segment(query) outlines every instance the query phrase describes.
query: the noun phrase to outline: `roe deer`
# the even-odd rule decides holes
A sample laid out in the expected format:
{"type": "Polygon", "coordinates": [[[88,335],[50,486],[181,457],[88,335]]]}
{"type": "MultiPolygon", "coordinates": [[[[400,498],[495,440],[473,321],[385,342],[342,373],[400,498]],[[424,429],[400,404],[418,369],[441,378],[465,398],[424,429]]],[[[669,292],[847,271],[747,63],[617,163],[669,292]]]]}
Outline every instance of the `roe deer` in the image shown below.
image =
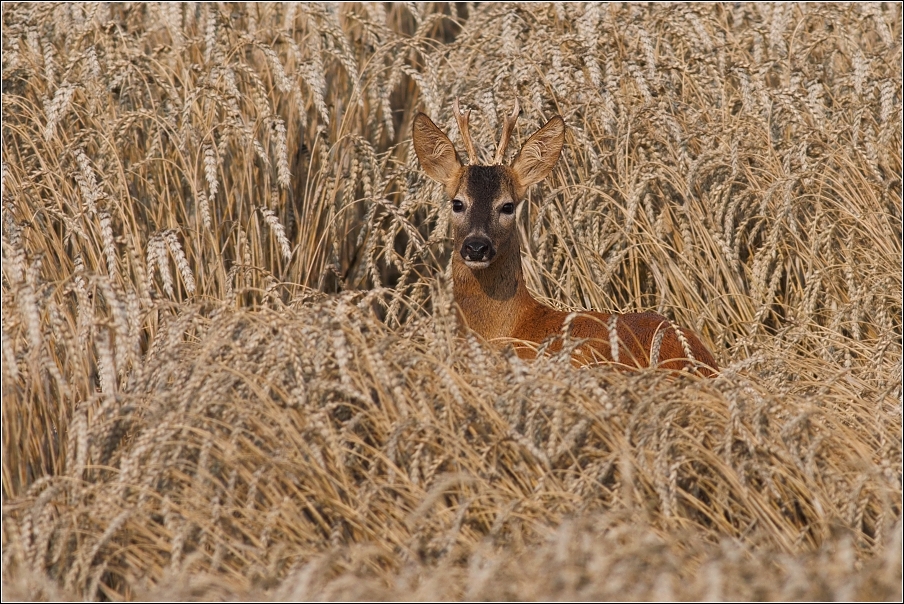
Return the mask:
{"type": "MultiPolygon", "coordinates": [[[[564,144],[565,125],[561,116],[554,116],[526,142],[510,166],[501,164],[519,112],[517,99],[512,115],[506,117],[502,137],[497,147],[494,165],[476,165],[477,158],[468,128],[469,113],[461,113],[457,99],[453,108],[469,158],[469,165],[462,164],[449,138],[423,113],[418,113],[413,122],[413,143],[418,158],[427,175],[444,186],[451,202],[454,247],[452,263],[453,293],[459,316],[465,325],[491,343],[514,342],[518,356],[531,359],[537,353],[527,343],[539,344],[551,336],[564,335],[565,329],[572,338],[584,340],[572,357],[576,364],[612,362],[628,367],[660,366],[669,369],[695,371],[704,376],[711,376],[719,369],[712,355],[693,332],[676,326],[663,316],[651,312],[618,314],[592,312],[566,313],[544,305],[532,298],[525,285],[522,271],[519,239],[516,229],[515,209],[530,186],[543,180],[556,164],[564,144]]],[[[549,350],[561,350],[560,340],[551,344],[549,350]]]]}

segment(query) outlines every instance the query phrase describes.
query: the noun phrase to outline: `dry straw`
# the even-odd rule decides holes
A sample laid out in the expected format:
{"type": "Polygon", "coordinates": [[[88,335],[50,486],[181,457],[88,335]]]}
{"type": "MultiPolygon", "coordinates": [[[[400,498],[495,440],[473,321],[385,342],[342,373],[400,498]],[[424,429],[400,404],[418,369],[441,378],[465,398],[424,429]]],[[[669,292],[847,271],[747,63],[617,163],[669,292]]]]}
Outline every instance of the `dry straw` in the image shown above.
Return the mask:
{"type": "Polygon", "coordinates": [[[4,596],[25,599],[842,599],[901,599],[902,413],[901,5],[393,4],[19,4],[3,5],[2,479],[4,596]],[[424,110],[460,144],[451,102],[469,107],[476,154],[486,157],[515,98],[522,108],[512,148],[557,113],[569,127],[563,159],[517,211],[526,281],[535,295],[562,309],[655,310],[700,332],[725,370],[711,381],[654,370],[574,369],[564,353],[528,362],[458,332],[450,299],[447,199],[420,171],[409,141],[414,112],[424,110]]]}

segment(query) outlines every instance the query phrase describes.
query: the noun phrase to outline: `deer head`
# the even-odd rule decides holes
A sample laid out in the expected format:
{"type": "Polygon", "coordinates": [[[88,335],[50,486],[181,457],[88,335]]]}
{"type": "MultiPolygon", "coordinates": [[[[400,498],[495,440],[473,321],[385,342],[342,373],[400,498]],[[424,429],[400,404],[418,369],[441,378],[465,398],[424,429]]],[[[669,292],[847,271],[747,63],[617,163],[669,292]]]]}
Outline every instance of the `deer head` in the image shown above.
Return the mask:
{"type": "Polygon", "coordinates": [[[451,200],[453,239],[458,253],[465,264],[474,271],[488,268],[501,254],[519,253],[515,229],[515,210],[530,186],[543,180],[556,164],[564,144],[565,125],[561,117],[555,116],[528,139],[509,167],[502,164],[506,148],[515,125],[519,109],[517,100],[512,114],[506,118],[502,137],[497,148],[493,165],[476,165],[477,157],[468,127],[469,112],[461,113],[457,99],[453,107],[469,158],[469,164],[465,165],[461,162],[449,138],[423,113],[418,113],[413,123],[413,140],[416,153],[423,168],[430,177],[443,185],[451,200]]]}

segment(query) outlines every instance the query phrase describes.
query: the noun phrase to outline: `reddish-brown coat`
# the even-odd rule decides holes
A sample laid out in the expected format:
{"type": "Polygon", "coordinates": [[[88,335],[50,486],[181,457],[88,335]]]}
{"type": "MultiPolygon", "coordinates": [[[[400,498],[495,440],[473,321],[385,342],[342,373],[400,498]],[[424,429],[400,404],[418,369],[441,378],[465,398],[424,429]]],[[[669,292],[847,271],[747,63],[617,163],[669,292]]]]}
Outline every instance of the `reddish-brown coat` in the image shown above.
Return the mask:
{"type": "MultiPolygon", "coordinates": [[[[536,347],[525,343],[539,345],[551,337],[558,338],[546,349],[553,353],[560,350],[563,343],[563,326],[571,313],[557,310],[541,303],[531,296],[525,285],[520,260],[520,247],[516,237],[507,250],[500,250],[500,257],[487,268],[477,271],[470,269],[457,253],[453,258],[453,285],[454,297],[459,309],[459,318],[465,325],[492,343],[513,345],[521,358],[534,358],[536,347]]],[[[618,364],[627,368],[648,367],[658,343],[657,366],[666,369],[692,371],[707,377],[715,375],[718,366],[712,354],[692,331],[678,327],[687,345],[687,352],[674,325],[665,317],[653,312],[614,314],[585,311],[576,313],[571,320],[568,335],[572,340],[587,340],[574,351],[573,360],[576,365],[616,362],[609,330],[610,322],[614,316],[617,335],[618,364]]]]}
{"type": "MultiPolygon", "coordinates": [[[[657,335],[661,331],[657,366],[665,369],[693,371],[708,377],[713,376],[718,367],[712,355],[693,332],[683,328],[678,328],[686,340],[688,351],[684,348],[673,326],[665,317],[652,312],[617,314],[617,315],[594,312],[581,312],[572,319],[569,331],[569,337],[587,341],[575,350],[574,363],[581,365],[603,362],[615,362],[609,328],[609,322],[614,316],[617,335],[618,363],[629,368],[649,367],[657,335]]],[[[561,334],[563,326],[569,314],[545,306],[537,302],[530,312],[518,323],[512,333],[513,339],[537,343],[542,342],[552,335],[561,334]]],[[[532,350],[521,346],[517,350],[520,357],[533,357],[532,350]]],[[[551,352],[561,349],[562,342],[555,342],[550,347],[551,352]]]]}

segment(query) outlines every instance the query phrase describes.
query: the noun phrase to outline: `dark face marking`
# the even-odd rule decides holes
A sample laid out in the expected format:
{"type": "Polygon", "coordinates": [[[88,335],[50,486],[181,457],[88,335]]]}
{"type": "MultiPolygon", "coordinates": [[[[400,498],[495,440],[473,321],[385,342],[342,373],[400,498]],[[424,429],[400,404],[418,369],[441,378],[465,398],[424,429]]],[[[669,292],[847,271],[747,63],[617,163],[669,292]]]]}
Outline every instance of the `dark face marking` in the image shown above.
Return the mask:
{"type": "Polygon", "coordinates": [[[468,166],[468,171],[465,177],[466,183],[466,192],[472,203],[469,220],[470,228],[489,225],[494,201],[498,198],[505,180],[505,175],[502,168],[498,166],[476,166],[468,166]]]}
{"type": "Polygon", "coordinates": [[[466,166],[461,177],[459,188],[452,202],[452,221],[454,236],[459,254],[472,269],[486,268],[495,258],[500,249],[507,249],[514,233],[514,213],[503,209],[509,205],[514,208],[514,184],[508,168],[500,165],[490,166],[466,166]]]}

